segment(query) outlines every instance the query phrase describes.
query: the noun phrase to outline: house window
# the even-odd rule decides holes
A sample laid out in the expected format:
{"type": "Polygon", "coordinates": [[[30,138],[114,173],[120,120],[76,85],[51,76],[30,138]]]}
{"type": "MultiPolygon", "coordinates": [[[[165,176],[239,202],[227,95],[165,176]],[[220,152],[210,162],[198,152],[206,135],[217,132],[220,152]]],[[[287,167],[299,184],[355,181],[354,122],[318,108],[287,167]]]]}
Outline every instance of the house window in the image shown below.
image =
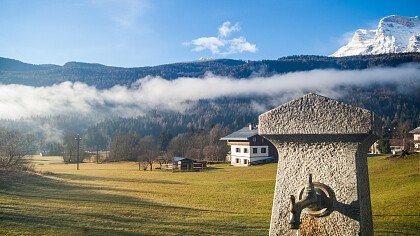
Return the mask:
{"type": "Polygon", "coordinates": [[[235,161],[237,162],[235,163],[240,163],[240,159],[238,158],[237,157],[235,161]]]}
{"type": "Polygon", "coordinates": [[[252,148],[252,153],[254,154],[258,153],[258,148],[252,148]]]}
{"type": "Polygon", "coordinates": [[[248,148],[244,148],[244,153],[248,153],[248,148]]]}
{"type": "Polygon", "coordinates": [[[261,153],[267,153],[267,152],[266,148],[261,148],[261,153]]]}
{"type": "Polygon", "coordinates": [[[253,142],[257,142],[257,137],[253,137],[253,142]]]}
{"type": "Polygon", "coordinates": [[[248,160],[246,159],[244,159],[243,162],[243,164],[248,164],[248,160]]]}
{"type": "Polygon", "coordinates": [[[240,148],[236,148],[236,152],[239,153],[240,153],[240,148]]]}

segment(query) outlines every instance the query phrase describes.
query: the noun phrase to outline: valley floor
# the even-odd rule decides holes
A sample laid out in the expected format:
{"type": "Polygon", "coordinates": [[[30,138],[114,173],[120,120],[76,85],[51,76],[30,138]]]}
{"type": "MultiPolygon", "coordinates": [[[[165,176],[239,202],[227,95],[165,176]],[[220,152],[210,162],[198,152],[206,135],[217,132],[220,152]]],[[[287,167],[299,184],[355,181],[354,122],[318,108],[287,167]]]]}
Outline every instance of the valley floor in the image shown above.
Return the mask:
{"type": "MultiPolygon", "coordinates": [[[[200,235],[267,235],[269,228],[276,170],[276,164],[271,164],[244,168],[225,165],[214,165],[207,171],[191,173],[175,173],[159,171],[139,171],[136,163],[109,163],[105,164],[85,163],[81,164],[81,170],[77,171],[74,164],[62,164],[58,158],[41,157],[36,160],[35,169],[42,174],[15,173],[8,177],[0,173],[0,235],[200,235]]],[[[385,160],[382,156],[369,158],[369,166],[375,235],[416,235],[420,230],[420,155],[404,159],[385,160]]]]}

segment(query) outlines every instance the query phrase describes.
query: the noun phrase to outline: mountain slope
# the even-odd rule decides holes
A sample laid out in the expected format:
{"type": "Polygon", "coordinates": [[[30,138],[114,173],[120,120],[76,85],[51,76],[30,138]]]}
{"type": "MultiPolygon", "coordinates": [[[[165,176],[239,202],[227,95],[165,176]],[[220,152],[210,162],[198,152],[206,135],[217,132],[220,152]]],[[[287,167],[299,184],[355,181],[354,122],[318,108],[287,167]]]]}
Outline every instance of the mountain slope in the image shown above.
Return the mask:
{"type": "Polygon", "coordinates": [[[227,76],[237,78],[248,78],[254,76],[269,76],[277,74],[300,71],[307,71],[317,69],[329,69],[348,70],[365,69],[375,67],[393,67],[401,64],[413,62],[420,62],[420,53],[404,53],[396,54],[357,56],[338,58],[308,55],[283,57],[276,60],[248,61],[225,59],[179,63],[147,67],[125,68],[108,66],[97,64],[74,62],[67,63],[63,66],[50,66],[25,64],[31,66],[25,67],[6,67],[4,64],[17,61],[10,59],[0,58],[0,84],[19,84],[35,86],[46,86],[63,82],[68,81],[74,82],[79,81],[98,88],[109,88],[115,85],[129,85],[141,78],[148,76],[158,76],[170,80],[182,77],[202,77],[208,72],[221,76],[227,76]]]}
{"type": "Polygon", "coordinates": [[[351,41],[346,45],[342,47],[330,56],[337,57],[359,55],[364,55],[409,52],[420,52],[420,23],[418,17],[407,17],[391,15],[381,19],[378,25],[378,28],[374,30],[359,29],[355,32],[351,41]]]}
{"type": "Polygon", "coordinates": [[[45,70],[57,68],[60,66],[54,65],[46,65],[48,64],[42,65],[36,65],[22,62],[17,60],[0,57],[0,71],[32,71],[45,70]]]}

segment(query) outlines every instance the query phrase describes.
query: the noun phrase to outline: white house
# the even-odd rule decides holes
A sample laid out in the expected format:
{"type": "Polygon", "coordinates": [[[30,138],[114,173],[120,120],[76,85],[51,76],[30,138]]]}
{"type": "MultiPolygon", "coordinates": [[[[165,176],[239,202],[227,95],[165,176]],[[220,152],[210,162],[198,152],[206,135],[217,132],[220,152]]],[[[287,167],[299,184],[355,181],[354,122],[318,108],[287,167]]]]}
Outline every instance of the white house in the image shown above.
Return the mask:
{"type": "Polygon", "coordinates": [[[273,161],[277,155],[274,154],[272,144],[267,140],[261,136],[258,135],[258,130],[250,124],[249,126],[243,128],[220,139],[221,140],[225,140],[230,147],[230,157],[231,165],[238,166],[246,166],[259,164],[268,163],[273,161]]]}
{"type": "Polygon", "coordinates": [[[413,136],[414,150],[416,152],[420,152],[420,126],[409,132],[409,133],[413,134],[414,138],[413,136]]]}
{"type": "Polygon", "coordinates": [[[390,147],[392,154],[401,154],[403,151],[408,150],[408,140],[396,138],[394,139],[389,139],[390,147]]]}

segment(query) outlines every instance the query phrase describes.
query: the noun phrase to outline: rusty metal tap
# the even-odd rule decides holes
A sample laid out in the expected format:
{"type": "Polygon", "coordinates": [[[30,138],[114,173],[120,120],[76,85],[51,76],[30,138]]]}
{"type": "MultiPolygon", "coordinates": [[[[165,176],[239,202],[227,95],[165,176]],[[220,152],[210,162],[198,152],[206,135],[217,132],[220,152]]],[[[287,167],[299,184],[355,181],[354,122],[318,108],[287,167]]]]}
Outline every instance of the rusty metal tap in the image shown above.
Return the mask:
{"type": "Polygon", "coordinates": [[[316,209],[320,207],[317,206],[320,201],[319,197],[320,197],[315,190],[314,186],[312,182],[312,174],[309,174],[308,181],[304,189],[302,199],[297,202],[296,203],[295,196],[291,194],[290,200],[291,198],[290,211],[290,219],[289,224],[290,222],[291,229],[299,229],[300,222],[300,218],[302,210],[306,208],[312,209],[316,209]]]}

